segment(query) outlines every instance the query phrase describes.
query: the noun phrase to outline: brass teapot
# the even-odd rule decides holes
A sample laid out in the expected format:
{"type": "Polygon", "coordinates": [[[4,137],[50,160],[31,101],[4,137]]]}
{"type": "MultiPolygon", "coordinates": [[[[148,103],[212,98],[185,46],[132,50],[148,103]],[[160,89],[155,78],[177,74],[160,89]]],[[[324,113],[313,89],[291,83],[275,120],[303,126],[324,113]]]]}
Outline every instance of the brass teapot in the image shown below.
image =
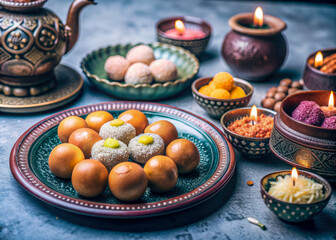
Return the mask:
{"type": "Polygon", "coordinates": [[[0,47],[0,94],[19,96],[19,97],[36,95],[47,91],[55,85],[53,70],[59,63],[63,55],[69,52],[75,44],[78,38],[79,26],[79,14],[84,7],[91,4],[95,4],[94,0],[75,0],[70,7],[65,26],[62,22],[53,12],[42,7],[47,0],[0,0],[0,31],[1,42],[0,47]]]}

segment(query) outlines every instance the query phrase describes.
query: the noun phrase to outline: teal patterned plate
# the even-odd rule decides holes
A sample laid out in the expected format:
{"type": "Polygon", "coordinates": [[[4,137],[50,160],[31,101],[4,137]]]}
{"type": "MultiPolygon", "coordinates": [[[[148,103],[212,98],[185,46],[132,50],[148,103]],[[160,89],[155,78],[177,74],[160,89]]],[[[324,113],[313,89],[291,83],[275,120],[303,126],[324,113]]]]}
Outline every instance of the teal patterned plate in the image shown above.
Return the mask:
{"type": "Polygon", "coordinates": [[[57,207],[81,214],[114,218],[121,218],[144,217],[165,214],[191,207],[213,196],[221,189],[225,187],[234,172],[235,164],[234,151],[220,130],[210,123],[188,112],[166,105],[150,103],[122,102],[110,102],[70,109],[53,115],[41,121],[28,130],[21,136],[13,147],[10,159],[10,165],[13,176],[25,189],[36,197],[57,207]],[[71,181],[61,179],[53,175],[48,166],[48,158],[51,151],[56,145],[60,144],[57,134],[57,128],[60,121],[68,116],[75,115],[84,117],[93,111],[102,110],[108,111],[116,117],[126,109],[137,109],[143,111],[148,118],[150,123],[164,119],[170,121],[177,127],[180,138],[188,139],[197,145],[201,158],[200,163],[196,170],[186,175],[180,175],[176,186],[171,192],[159,194],[154,193],[147,189],[145,193],[138,201],[131,203],[125,203],[114,198],[107,187],[101,196],[89,199],[78,195],[72,186],[71,181]]]}
{"type": "Polygon", "coordinates": [[[199,70],[199,61],[192,53],[182,48],[167,44],[159,43],[153,43],[147,45],[153,48],[155,57],[157,59],[167,59],[175,63],[178,69],[178,78],[174,81],[164,83],[142,84],[134,85],[116,81],[109,80],[104,69],[105,60],[110,56],[117,55],[126,56],[127,52],[133,47],[139,44],[120,44],[99,49],[87,55],[81,62],[81,68],[92,84],[96,86],[97,88],[110,95],[118,98],[130,100],[143,100],[150,101],[172,97],[177,94],[190,85],[192,80],[199,70]]]}

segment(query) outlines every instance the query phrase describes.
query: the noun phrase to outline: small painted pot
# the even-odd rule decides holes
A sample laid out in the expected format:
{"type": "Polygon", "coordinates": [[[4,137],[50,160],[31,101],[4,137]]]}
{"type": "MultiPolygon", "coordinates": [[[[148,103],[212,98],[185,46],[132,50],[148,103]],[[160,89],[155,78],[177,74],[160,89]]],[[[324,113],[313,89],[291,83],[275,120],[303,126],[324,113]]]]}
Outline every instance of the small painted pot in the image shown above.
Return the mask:
{"type": "MultiPolygon", "coordinates": [[[[238,151],[250,158],[259,158],[269,153],[270,152],[269,143],[270,138],[268,137],[264,138],[260,138],[246,137],[233,132],[228,129],[228,127],[231,123],[244,117],[250,115],[251,110],[250,106],[245,108],[241,108],[232,110],[228,112],[223,115],[220,121],[224,131],[224,133],[229,140],[238,151]]],[[[258,108],[258,115],[262,114],[273,117],[276,115],[276,112],[265,108],[258,108]]]]}
{"type": "Polygon", "coordinates": [[[206,110],[211,117],[219,119],[224,113],[232,109],[243,107],[246,107],[249,103],[253,94],[254,89],[252,85],[246,81],[238,78],[234,78],[235,85],[241,87],[245,91],[246,95],[245,97],[233,99],[220,99],[207,96],[200,93],[199,90],[202,86],[206,85],[214,78],[210,77],[205,78],[200,78],[193,82],[192,87],[192,92],[193,96],[196,101],[202,108],[206,110]]]}
{"type": "MultiPolygon", "coordinates": [[[[314,67],[315,58],[316,54],[319,51],[316,51],[309,56],[306,62],[305,69],[303,75],[303,80],[306,87],[311,90],[323,90],[336,91],[336,73],[332,74],[325,73],[314,67]]],[[[336,53],[336,48],[331,48],[333,49],[328,49],[318,50],[321,51],[324,58],[336,53]]]]}
{"type": "Polygon", "coordinates": [[[182,17],[170,17],[162,19],[156,24],[157,38],[159,42],[165,43],[173,45],[184,48],[188,50],[197,56],[201,55],[207,46],[209,42],[211,35],[212,30],[211,25],[202,19],[190,16],[184,16],[182,17]],[[199,29],[205,33],[205,37],[203,38],[191,40],[185,40],[175,39],[168,37],[165,33],[167,30],[174,29],[175,23],[176,20],[181,20],[185,24],[186,28],[195,29],[199,29]]]}
{"type": "Polygon", "coordinates": [[[287,50],[287,46],[286,41],[281,32],[286,28],[286,23],[280,19],[266,14],[264,17],[265,24],[267,24],[269,28],[263,29],[250,28],[249,24],[253,22],[253,13],[243,13],[233,16],[229,21],[229,26],[233,29],[225,37],[222,46],[221,52],[225,61],[234,72],[240,77],[252,81],[261,81],[273,74],[280,68],[286,58],[287,50]]]}
{"type": "Polygon", "coordinates": [[[274,181],[279,176],[284,176],[292,173],[289,171],[277,171],[269,174],[263,177],[260,182],[260,189],[262,198],[267,207],[277,216],[281,219],[285,221],[292,222],[301,222],[306,221],[312,218],[321,212],[322,210],[327,204],[330,198],[332,191],[331,187],[327,180],[315,174],[304,171],[299,171],[299,174],[311,179],[318,183],[323,185],[323,189],[324,197],[322,200],[312,203],[305,204],[291,203],[285,202],[281,200],[275,198],[271,196],[268,192],[270,185],[270,181],[274,181]]]}

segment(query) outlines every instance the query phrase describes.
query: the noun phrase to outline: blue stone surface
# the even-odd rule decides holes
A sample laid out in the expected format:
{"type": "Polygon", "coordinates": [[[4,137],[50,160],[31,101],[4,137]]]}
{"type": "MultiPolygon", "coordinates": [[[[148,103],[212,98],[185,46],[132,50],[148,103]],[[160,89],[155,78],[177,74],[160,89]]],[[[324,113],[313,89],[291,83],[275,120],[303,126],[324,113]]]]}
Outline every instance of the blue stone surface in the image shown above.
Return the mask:
{"type": "MultiPolygon", "coordinates": [[[[142,239],[175,239],[179,240],[202,239],[336,239],[336,205],[335,186],[329,203],[323,211],[309,223],[294,225],[280,221],[264,204],[259,194],[259,182],[262,176],[274,171],[292,168],[274,157],[268,157],[258,160],[247,160],[237,152],[236,182],[232,195],[215,213],[197,222],[176,228],[157,232],[121,232],[84,227],[58,217],[56,213],[50,211],[37,199],[33,197],[20,187],[11,174],[8,161],[11,148],[19,136],[28,128],[48,115],[67,108],[115,100],[94,88],[85,79],[84,92],[77,100],[68,105],[52,111],[37,114],[17,115],[0,113],[0,239],[142,239]],[[267,226],[267,230],[263,231],[258,227],[247,222],[246,217],[256,218],[267,226]],[[250,187],[245,183],[249,180],[254,181],[254,185],[250,187]]],[[[71,66],[80,72],[79,64],[82,58],[88,53],[98,48],[113,44],[131,42],[152,42],[156,40],[155,23],[163,17],[181,15],[191,15],[206,19],[213,27],[213,34],[205,56],[201,58],[199,77],[213,76],[219,71],[231,71],[220,56],[219,51],[224,36],[230,30],[227,22],[230,17],[240,12],[251,12],[260,4],[266,13],[281,18],[287,23],[288,27],[284,33],[288,41],[289,49],[287,60],[281,70],[267,82],[253,84],[255,91],[251,103],[259,105],[268,88],[277,84],[283,78],[287,77],[297,80],[301,78],[307,56],[314,50],[336,46],[336,5],[297,3],[264,2],[260,3],[235,1],[177,0],[164,1],[156,0],[141,1],[135,0],[99,0],[97,6],[86,7],[81,16],[81,28],[79,41],[73,50],[61,60],[63,64],[71,66]]],[[[161,102],[187,110],[207,119],[219,127],[219,122],[211,118],[194,101],[189,89],[178,96],[161,102]]],[[[45,5],[65,20],[70,0],[51,0],[45,5]]]]}

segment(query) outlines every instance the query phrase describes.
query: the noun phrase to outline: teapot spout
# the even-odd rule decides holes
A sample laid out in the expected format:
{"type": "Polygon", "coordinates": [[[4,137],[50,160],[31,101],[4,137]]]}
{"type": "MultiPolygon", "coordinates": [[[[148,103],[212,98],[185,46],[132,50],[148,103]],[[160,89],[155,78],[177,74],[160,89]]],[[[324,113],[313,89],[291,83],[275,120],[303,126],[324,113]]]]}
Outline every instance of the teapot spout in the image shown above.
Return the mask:
{"type": "Polygon", "coordinates": [[[70,7],[67,18],[65,29],[65,33],[67,38],[67,42],[66,53],[70,51],[72,49],[76,42],[78,38],[79,32],[79,16],[81,11],[85,6],[95,4],[94,0],[75,0],[70,7]]]}

